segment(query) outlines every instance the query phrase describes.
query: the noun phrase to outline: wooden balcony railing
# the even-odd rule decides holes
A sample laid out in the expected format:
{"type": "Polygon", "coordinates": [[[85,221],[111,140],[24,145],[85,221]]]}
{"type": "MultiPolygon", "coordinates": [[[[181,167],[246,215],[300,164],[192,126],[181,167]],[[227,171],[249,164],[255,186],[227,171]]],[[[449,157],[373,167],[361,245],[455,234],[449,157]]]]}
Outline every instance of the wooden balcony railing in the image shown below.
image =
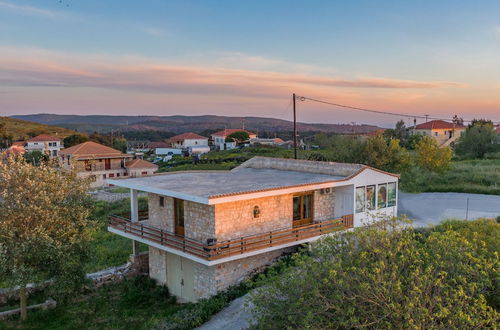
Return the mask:
{"type": "Polygon", "coordinates": [[[254,251],[271,247],[279,246],[313,237],[318,236],[353,227],[353,215],[347,215],[340,218],[298,227],[290,228],[268,232],[210,244],[177,235],[140,222],[133,222],[121,216],[109,216],[109,227],[155,243],[182,251],[207,260],[213,260],[243,254],[254,251]]]}

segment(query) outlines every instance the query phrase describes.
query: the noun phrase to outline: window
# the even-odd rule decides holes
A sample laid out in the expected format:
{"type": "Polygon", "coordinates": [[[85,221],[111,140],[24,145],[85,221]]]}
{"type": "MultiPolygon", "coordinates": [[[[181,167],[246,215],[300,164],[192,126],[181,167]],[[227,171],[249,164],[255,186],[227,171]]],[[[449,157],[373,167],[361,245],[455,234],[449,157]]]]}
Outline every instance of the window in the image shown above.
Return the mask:
{"type": "Polygon", "coordinates": [[[433,134],[437,137],[438,136],[438,132],[436,132],[433,134]]]}
{"type": "Polygon", "coordinates": [[[117,173],[117,177],[120,177],[120,173],[117,173]]]}
{"type": "Polygon", "coordinates": [[[110,173],[109,176],[109,178],[111,178],[115,177],[115,174],[114,173],[110,173]]]}
{"type": "Polygon", "coordinates": [[[356,213],[360,213],[365,211],[365,188],[364,186],[362,187],[357,187],[356,190],[356,213]]]}
{"type": "Polygon", "coordinates": [[[103,174],[103,179],[106,179],[106,174],[103,174]]]}
{"type": "Polygon", "coordinates": [[[308,193],[302,194],[293,197],[293,225],[296,226],[304,225],[312,222],[313,216],[313,193],[308,193]]]}
{"type": "Polygon", "coordinates": [[[369,210],[374,210],[376,207],[376,200],[375,189],[375,185],[371,185],[366,187],[366,209],[369,210]]]}
{"type": "Polygon", "coordinates": [[[147,175],[148,174],[147,171],[144,171],[140,173],[143,175],[147,175]]]}
{"type": "Polygon", "coordinates": [[[160,207],[164,207],[164,198],[165,197],[161,196],[159,198],[159,205],[160,207]]]}
{"type": "Polygon", "coordinates": [[[174,199],[174,212],[175,230],[175,234],[180,236],[184,236],[184,201],[179,199],[174,199]]]}
{"type": "Polygon", "coordinates": [[[381,184],[379,185],[378,186],[378,190],[377,197],[378,201],[377,206],[378,209],[387,207],[387,184],[381,184]]]}
{"type": "Polygon", "coordinates": [[[391,182],[393,183],[388,183],[388,207],[391,207],[396,205],[396,182],[391,182]]]}

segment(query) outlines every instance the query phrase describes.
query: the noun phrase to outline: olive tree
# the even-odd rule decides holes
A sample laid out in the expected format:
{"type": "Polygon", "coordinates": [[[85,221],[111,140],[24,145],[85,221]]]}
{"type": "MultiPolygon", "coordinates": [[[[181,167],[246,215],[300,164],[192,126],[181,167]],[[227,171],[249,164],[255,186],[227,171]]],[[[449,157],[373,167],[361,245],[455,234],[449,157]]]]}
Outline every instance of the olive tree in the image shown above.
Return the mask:
{"type": "Polygon", "coordinates": [[[415,149],[416,151],[416,161],[417,165],[421,167],[430,171],[437,172],[442,172],[447,170],[450,166],[453,153],[451,149],[447,147],[441,147],[437,144],[436,140],[428,136],[424,136],[416,145],[415,149]]]}
{"type": "Polygon", "coordinates": [[[495,281],[499,270],[498,253],[484,253],[484,248],[500,230],[500,225],[491,220],[490,238],[484,239],[481,234],[468,235],[446,228],[426,234],[422,234],[394,218],[382,221],[371,227],[360,228],[353,232],[336,235],[312,244],[309,249],[296,256],[293,261],[294,267],[270,280],[267,284],[253,293],[251,299],[255,306],[254,312],[260,328],[300,329],[363,328],[379,329],[396,328],[440,329],[445,328],[487,328],[496,326],[500,315],[488,300],[495,295],[495,281]]]}
{"type": "Polygon", "coordinates": [[[74,172],[65,172],[55,167],[44,164],[34,166],[20,158],[12,157],[0,158],[0,282],[20,286],[20,297],[21,317],[23,321],[27,316],[27,296],[26,287],[28,283],[38,283],[51,279],[57,285],[74,288],[84,277],[83,265],[89,256],[87,245],[90,238],[91,227],[87,219],[90,207],[90,201],[87,193],[88,181],[78,178],[74,172]]]}

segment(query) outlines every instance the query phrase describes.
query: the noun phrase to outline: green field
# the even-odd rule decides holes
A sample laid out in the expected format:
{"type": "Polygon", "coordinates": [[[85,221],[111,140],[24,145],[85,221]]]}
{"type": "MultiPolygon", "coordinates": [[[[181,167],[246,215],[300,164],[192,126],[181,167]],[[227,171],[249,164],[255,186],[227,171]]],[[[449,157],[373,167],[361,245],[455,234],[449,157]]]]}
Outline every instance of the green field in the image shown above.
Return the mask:
{"type": "Polygon", "coordinates": [[[403,174],[401,181],[401,187],[404,191],[411,192],[448,192],[471,193],[500,195],[500,159],[486,159],[482,160],[467,160],[453,161],[450,169],[444,173],[432,173],[416,169],[411,170],[409,173],[403,174]]]}
{"type": "Polygon", "coordinates": [[[7,117],[0,117],[0,128],[4,127],[3,128],[3,132],[0,133],[4,133],[7,135],[12,135],[13,141],[22,140],[28,138],[29,134],[35,135],[42,134],[47,134],[56,136],[62,139],[68,136],[76,133],[75,131],[60,127],[41,124],[36,123],[7,117]]]}

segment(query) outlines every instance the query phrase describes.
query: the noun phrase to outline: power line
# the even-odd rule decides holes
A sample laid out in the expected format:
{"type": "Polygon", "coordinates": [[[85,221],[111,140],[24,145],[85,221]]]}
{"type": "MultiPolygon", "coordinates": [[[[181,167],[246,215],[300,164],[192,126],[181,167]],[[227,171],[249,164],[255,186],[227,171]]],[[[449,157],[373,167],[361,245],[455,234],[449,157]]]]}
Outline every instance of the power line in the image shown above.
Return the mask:
{"type": "MultiPolygon", "coordinates": [[[[450,120],[447,118],[434,117],[427,115],[420,115],[408,114],[378,110],[358,107],[346,105],[325,101],[320,100],[304,96],[296,96],[301,101],[309,100],[315,102],[334,106],[339,107],[346,108],[354,110],[367,112],[380,114],[396,116],[400,117],[417,118],[428,120],[428,119],[437,120],[450,120]]],[[[472,122],[472,120],[462,120],[465,122],[472,122]]],[[[500,122],[491,122],[495,124],[500,123],[500,122]]]]}

